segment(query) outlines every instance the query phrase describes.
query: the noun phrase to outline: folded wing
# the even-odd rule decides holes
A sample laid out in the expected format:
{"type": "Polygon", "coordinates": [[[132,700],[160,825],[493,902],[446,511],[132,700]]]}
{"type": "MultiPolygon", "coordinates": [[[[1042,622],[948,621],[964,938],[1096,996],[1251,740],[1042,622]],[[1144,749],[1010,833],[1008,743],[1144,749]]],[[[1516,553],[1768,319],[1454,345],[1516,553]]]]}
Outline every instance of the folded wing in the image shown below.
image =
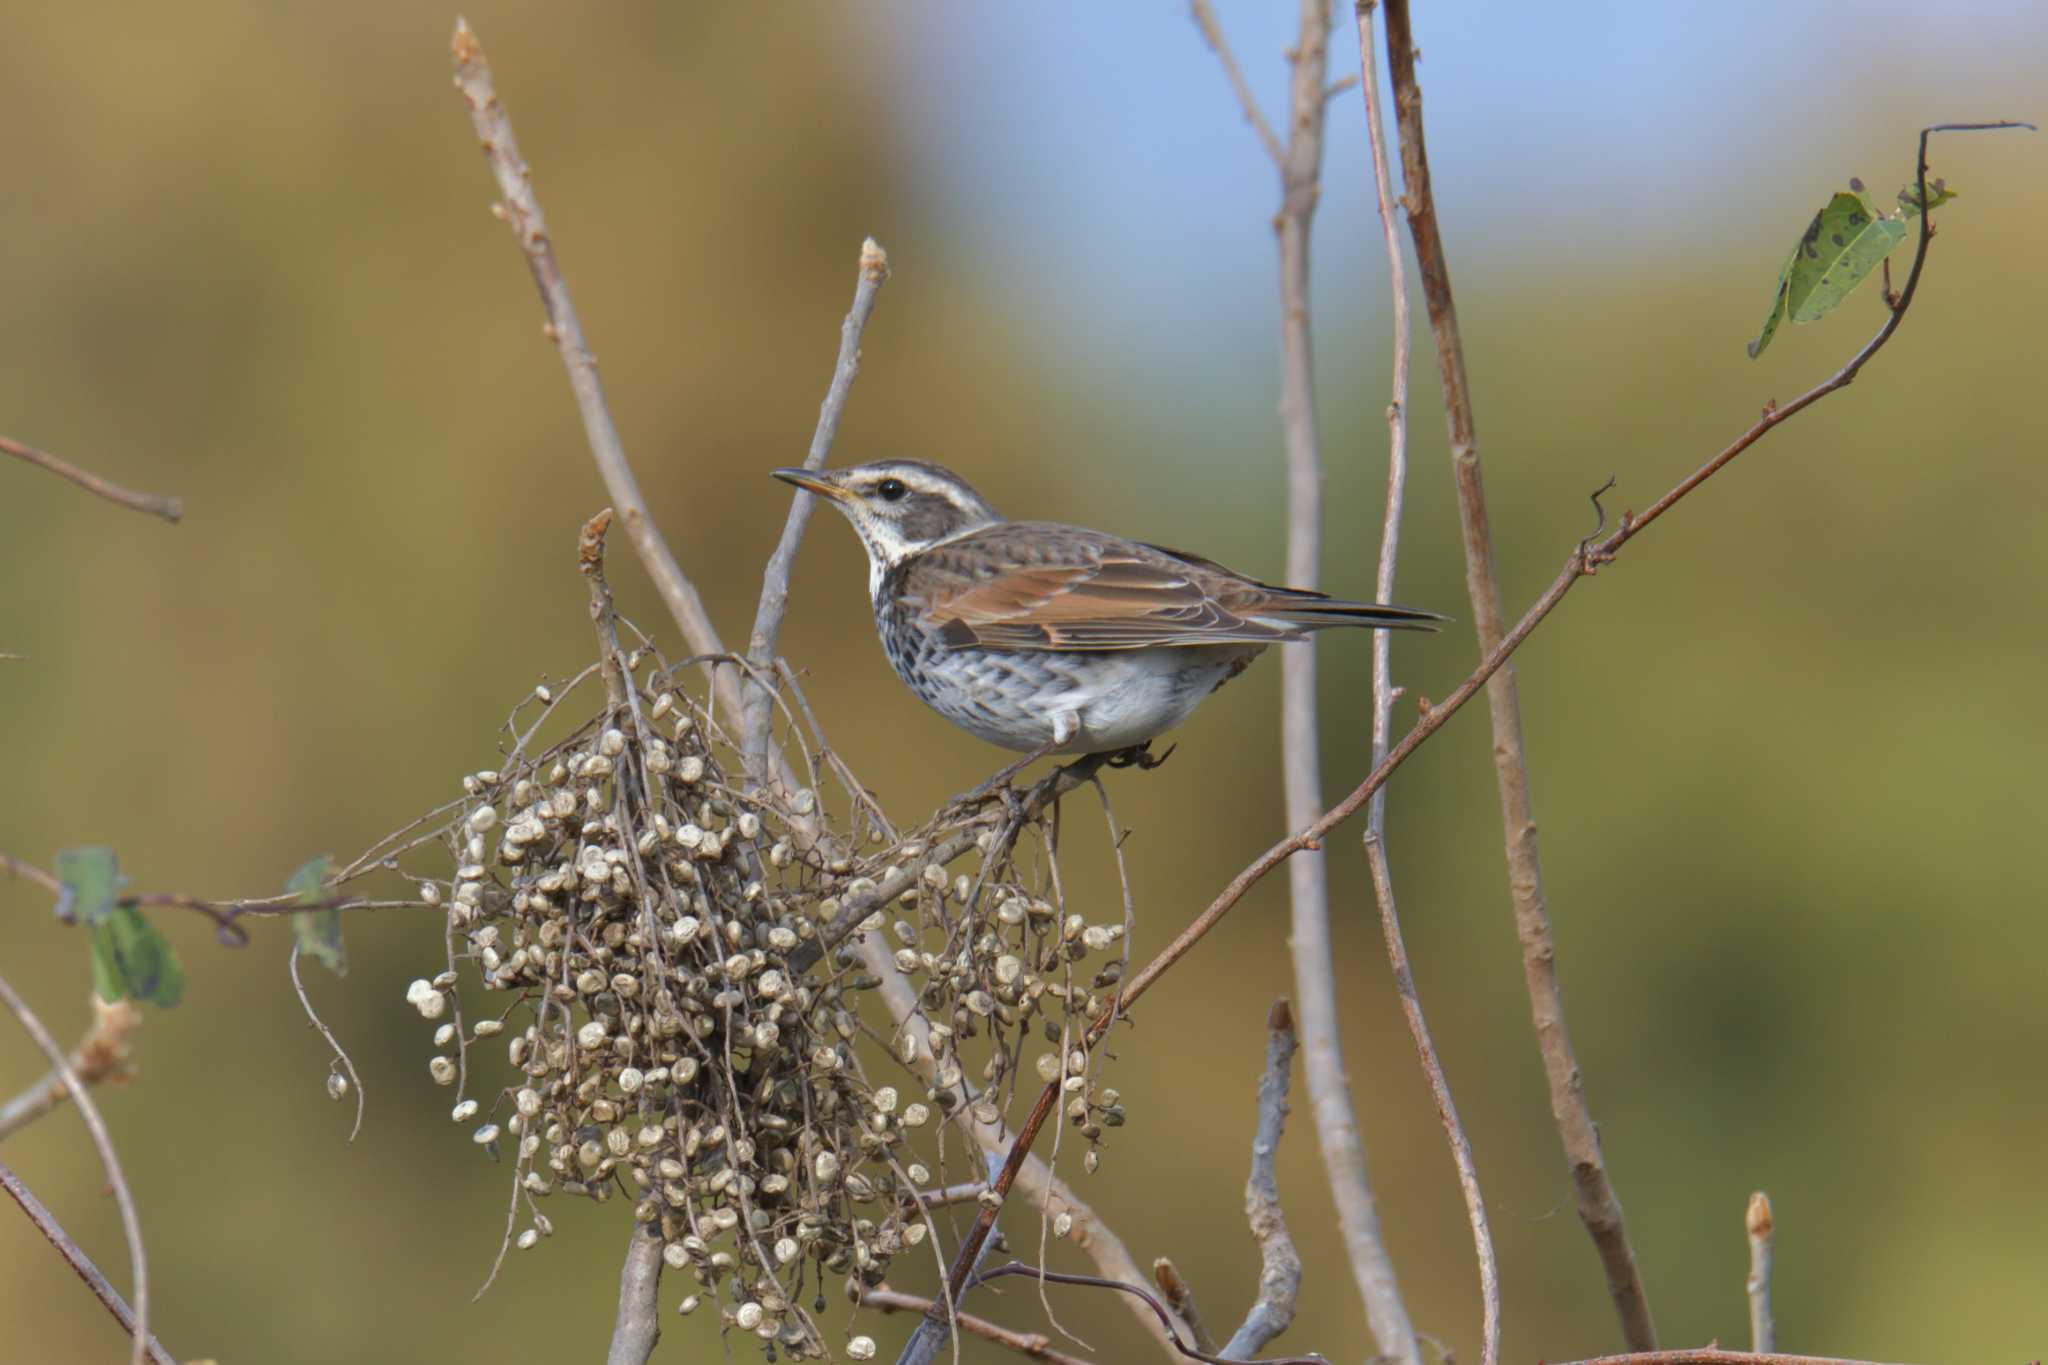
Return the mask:
{"type": "Polygon", "coordinates": [[[1298,638],[1311,631],[1342,626],[1429,629],[1436,615],[1406,608],[1351,602],[1256,582],[1204,558],[1081,529],[1042,523],[1002,523],[932,548],[918,558],[903,593],[949,647],[1027,650],[1108,650],[1229,644],[1262,644],[1298,638]]]}

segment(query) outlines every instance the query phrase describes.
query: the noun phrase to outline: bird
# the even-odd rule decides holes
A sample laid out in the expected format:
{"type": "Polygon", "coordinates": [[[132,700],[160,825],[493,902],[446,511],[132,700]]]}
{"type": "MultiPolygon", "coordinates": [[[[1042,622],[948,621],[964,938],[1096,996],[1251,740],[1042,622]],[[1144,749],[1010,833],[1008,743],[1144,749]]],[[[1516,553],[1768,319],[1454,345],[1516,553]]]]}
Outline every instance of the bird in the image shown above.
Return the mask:
{"type": "Polygon", "coordinates": [[[1269,646],[1335,627],[1430,629],[1443,617],[1413,608],[1336,599],[1317,592],[1262,583],[1201,556],[1063,523],[1006,520],[964,478],[938,465],[912,459],[888,459],[837,469],[777,468],[772,476],[826,500],[851,522],[869,558],[869,587],[877,633],[892,669],[918,698],[949,721],[986,742],[1028,755],[1005,774],[1045,755],[1119,753],[1150,767],[1144,745],[1185,721],[1198,705],[1269,646]]]}

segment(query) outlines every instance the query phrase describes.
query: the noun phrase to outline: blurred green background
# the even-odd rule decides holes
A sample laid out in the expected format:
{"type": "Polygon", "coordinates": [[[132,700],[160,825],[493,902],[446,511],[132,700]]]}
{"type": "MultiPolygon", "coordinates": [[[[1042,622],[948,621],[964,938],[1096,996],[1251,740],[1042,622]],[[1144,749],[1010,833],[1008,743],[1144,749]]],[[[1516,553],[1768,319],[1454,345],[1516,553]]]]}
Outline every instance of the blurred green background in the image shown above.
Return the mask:
{"type": "MultiPolygon", "coordinates": [[[[1937,142],[1935,168],[1959,189],[1907,327],[1857,384],[1748,455],[1578,593],[1518,657],[1543,848],[1573,1037],[1665,1341],[1745,1341],[1743,1205],[1754,1187],[1777,1203],[1779,1340],[1788,1349],[1890,1359],[2020,1361],[2048,1338],[2039,804],[2048,425],[2040,406],[2042,143],[2006,133],[1937,142]]],[[[0,651],[6,772],[0,847],[46,866],[61,846],[110,841],[139,889],[265,895],[314,852],[351,854],[487,765],[508,704],[591,651],[571,543],[604,494],[446,68],[446,9],[207,2],[174,7],[11,5],[0,30],[0,430],[187,505],[173,529],[10,461],[0,465],[0,651]]],[[[1001,507],[1181,544],[1268,576],[1282,563],[1270,170],[1180,7],[475,6],[643,486],[728,640],[741,639],[788,494],[763,473],[803,454],[866,233],[894,260],[836,458],[916,454],[959,467],[1001,507]]],[[[1586,493],[1615,473],[1613,506],[1643,506],[1755,415],[1830,371],[1879,321],[1875,294],[1745,360],[1783,254],[1816,207],[1852,173],[1887,200],[1926,121],[2038,115],[2048,22],[2031,3],[1896,4],[1818,5],[1617,6],[1598,17],[1503,5],[1417,7],[1427,105],[1510,608],[1528,602],[1591,523],[1586,493]]],[[[352,974],[311,989],[364,1070],[370,1117],[354,1148],[284,973],[285,926],[228,951],[196,917],[161,913],[191,972],[187,1001],[144,1029],[138,1083],[102,1093],[147,1229],[160,1334],[175,1352],[236,1362],[592,1360],[609,1325],[625,1208],[551,1207],[560,1232],[472,1305],[503,1228],[502,1175],[451,1125],[405,985],[439,961],[437,924],[397,914],[351,922],[352,974]]],[[[1390,843],[1421,987],[1478,1154],[1504,1270],[1507,1360],[1566,1359],[1620,1347],[1548,1114],[1510,923],[1483,713],[1473,709],[1393,784],[1390,843]]],[[[1113,1070],[1132,1115],[1083,1189],[1141,1257],[1175,1256],[1218,1323],[1242,1312],[1257,1272],[1239,1208],[1266,1005],[1291,989],[1280,877],[1272,878],[1145,1004],[1113,1070]]],[[[1416,1324],[1475,1360],[1478,1298],[1457,1186],[1389,990],[1353,829],[1331,844],[1350,1065],[1388,1239],[1416,1324]]],[[[1145,950],[1160,944],[1281,829],[1272,661],[1202,711],[1166,771],[1116,776],[1145,950]]],[[[1383,475],[1386,315],[1356,95],[1335,105],[1316,274],[1332,590],[1367,593],[1383,475]]],[[[905,696],[874,646],[853,537],[823,517],[801,556],[785,643],[835,744],[899,815],[973,783],[1000,760],[905,696]]],[[[115,1360],[113,1327],[23,1220],[0,1211],[0,1358],[115,1360]]],[[[1282,1186],[1310,1274],[1287,1350],[1368,1355],[1299,1091],[1282,1186]]],[[[1432,362],[1418,355],[1404,600],[1467,618],[1432,362]]],[[[63,1113],[7,1143],[5,1154],[125,1290],[119,1223],[75,1116],[63,1113]]],[[[67,1039],[86,1020],[86,946],[31,885],[2,884],[4,972],[67,1039]]],[[[1364,638],[1324,648],[1325,768],[1334,794],[1363,771],[1364,638]]],[[[1224,21],[1270,110],[1279,108],[1289,7],[1227,6],[1224,21]]],[[[1067,1290],[1057,1310],[1103,1363],[1151,1354],[1121,1305],[1067,1290]]],[[[1399,641],[1399,679],[1442,697],[1473,661],[1467,631],[1399,641]]],[[[1096,813],[1081,804],[1070,874],[1088,897],[1111,895],[1096,813]]],[[[659,1359],[720,1359],[709,1322],[671,1320],[659,1359]]],[[[674,642],[642,577],[619,561],[626,610],[674,642]]],[[[0,1034],[1,1091],[41,1073],[11,1027],[0,1034]]],[[[1044,1325],[1032,1293],[979,1303],[1020,1328],[1044,1325]]],[[[1343,14],[1335,70],[1356,67],[1343,14]]]]}

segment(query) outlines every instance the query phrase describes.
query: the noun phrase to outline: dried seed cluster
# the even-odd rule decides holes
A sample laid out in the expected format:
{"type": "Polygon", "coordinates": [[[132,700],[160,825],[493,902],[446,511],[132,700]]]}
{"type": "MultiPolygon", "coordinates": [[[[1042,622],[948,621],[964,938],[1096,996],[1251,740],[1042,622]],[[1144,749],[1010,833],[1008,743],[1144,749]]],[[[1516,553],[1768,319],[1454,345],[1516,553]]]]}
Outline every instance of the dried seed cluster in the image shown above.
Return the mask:
{"type": "Polygon", "coordinates": [[[869,996],[878,979],[858,971],[852,945],[821,955],[808,945],[845,904],[926,857],[943,830],[858,858],[825,843],[817,793],[748,788],[731,742],[658,661],[642,685],[637,654],[624,671],[629,695],[554,749],[463,778],[465,797],[444,836],[453,873],[421,881],[421,899],[447,907],[448,968],[413,984],[406,998],[435,1027],[432,1077],[457,1091],[452,1117],[493,1153],[509,1142],[528,1222],[513,1244],[529,1249],[553,1229],[537,1200],[554,1194],[632,1198],[636,1219],[659,1233],[667,1266],[695,1278],[682,1312],[715,1303],[723,1329],[758,1335],[771,1359],[826,1354],[816,1320],[828,1276],[844,1276],[849,1294],[880,1281],[893,1255],[924,1242],[931,1224],[914,1191],[933,1180],[912,1136],[965,1105],[980,1124],[1002,1120],[1034,1026],[1056,1048],[1035,1059],[1039,1076],[1063,1084],[1068,1116],[1092,1144],[1123,1117],[1114,1091],[1097,1091],[1082,1039],[1088,1017],[1108,1006],[1123,963],[1083,964],[1121,948],[1123,924],[1090,924],[1019,880],[1002,833],[983,830],[979,880],[924,864],[906,891],[867,917],[864,932],[892,934],[896,966],[915,981],[926,1030],[901,1030],[869,996]],[[870,1083],[854,1041],[864,1032],[889,1045],[927,1101],[903,1104],[896,1085],[870,1083]],[[463,961],[508,1005],[464,1027],[458,984],[463,961]],[[476,1045],[494,1039],[510,1069],[508,1084],[471,1087],[476,1045]]]}
{"type": "MultiPolygon", "coordinates": [[[[1114,1090],[1097,1090],[1085,1042],[1089,1023],[1112,1006],[1125,961],[1103,959],[1122,948],[1124,924],[1090,924],[1080,913],[1061,913],[1052,901],[1009,878],[975,880],[927,862],[915,887],[898,899],[890,929],[895,967],[919,986],[918,1010],[927,1023],[931,1066],[926,1069],[935,1098],[950,1111],[955,1102],[968,1102],[974,1122],[996,1125],[1014,1096],[1017,1067],[1036,1034],[1054,1047],[1035,1056],[1036,1081],[1062,1085],[1065,1115],[1091,1145],[1085,1164],[1092,1173],[1104,1128],[1122,1125],[1124,1114],[1114,1090]],[[978,1098],[963,1091],[963,1056],[969,1049],[980,1053],[978,1098]]],[[[895,851],[896,864],[915,866],[927,845],[915,839],[895,851]]],[[[999,832],[989,831],[979,839],[986,869],[998,851],[999,832]]],[[[899,1039],[899,1059],[910,1065],[921,1059],[908,1036],[899,1039]]],[[[1005,852],[992,861],[1006,873],[1016,872],[1005,852]]],[[[868,889],[858,879],[848,892],[868,889]]]]}

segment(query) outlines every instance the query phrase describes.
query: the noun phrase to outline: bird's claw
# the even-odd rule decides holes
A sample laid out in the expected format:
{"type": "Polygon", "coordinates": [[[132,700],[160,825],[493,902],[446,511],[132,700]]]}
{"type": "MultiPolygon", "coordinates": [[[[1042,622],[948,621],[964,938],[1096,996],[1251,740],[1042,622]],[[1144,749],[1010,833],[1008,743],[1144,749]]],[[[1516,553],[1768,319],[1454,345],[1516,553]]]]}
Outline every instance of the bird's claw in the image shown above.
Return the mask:
{"type": "Polygon", "coordinates": [[[1150,740],[1114,753],[1106,760],[1109,767],[1122,769],[1134,767],[1142,771],[1150,771],[1165,763],[1178,746],[1172,744],[1163,752],[1156,755],[1151,752],[1150,740]]]}

